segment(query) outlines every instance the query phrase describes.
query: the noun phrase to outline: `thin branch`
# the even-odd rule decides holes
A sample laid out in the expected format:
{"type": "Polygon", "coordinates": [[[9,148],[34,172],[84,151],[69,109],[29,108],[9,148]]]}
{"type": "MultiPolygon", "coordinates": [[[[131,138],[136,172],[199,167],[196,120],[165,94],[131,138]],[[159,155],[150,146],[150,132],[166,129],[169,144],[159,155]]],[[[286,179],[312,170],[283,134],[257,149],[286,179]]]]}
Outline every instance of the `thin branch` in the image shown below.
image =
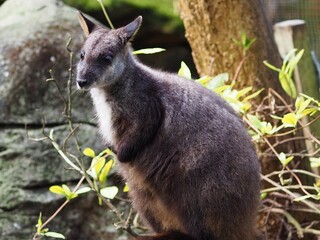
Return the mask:
{"type": "MultiPolygon", "coordinates": [[[[310,176],[317,179],[317,178],[320,179],[320,176],[311,172],[305,170],[299,169],[291,169],[291,172],[297,173],[304,174],[308,176],[310,176]]],[[[265,177],[269,178],[275,175],[278,175],[282,173],[290,173],[289,171],[285,170],[281,171],[274,171],[268,174],[264,175],[265,177]]]]}
{"type": "Polygon", "coordinates": [[[244,56],[237,67],[235,74],[232,80],[232,83],[235,82],[239,75],[244,63],[246,59],[246,56],[244,56]]]}
{"type": "Polygon", "coordinates": [[[300,180],[297,175],[293,172],[287,167],[286,168],[294,178],[295,178],[299,185],[301,190],[308,196],[314,196],[312,195],[307,191],[306,190],[302,184],[300,180]]]}
{"type": "Polygon", "coordinates": [[[80,172],[80,173],[84,171],[81,168],[81,164],[78,160],[77,162],[79,166],[79,167],[74,164],[66,155],[64,151],[60,148],[56,141],[55,142],[52,136],[53,135],[52,132],[54,131],[51,131],[50,136],[47,136],[47,139],[49,139],[51,143],[59,154],[65,161],[67,163],[74,169],[80,172]]]}
{"type": "MultiPolygon", "coordinates": [[[[65,114],[69,124],[70,131],[74,139],[75,144],[79,153],[82,154],[81,148],[75,132],[75,128],[73,127],[72,114],[72,101],[71,97],[72,93],[72,89],[73,69],[73,56],[74,58],[73,52],[70,48],[70,43],[71,45],[72,38],[70,37],[66,45],[66,48],[69,53],[69,70],[68,68],[69,75],[67,83],[67,99],[65,107],[65,114]]],[[[68,141],[65,141],[65,145],[67,142],[68,141]]]]}
{"type": "Polygon", "coordinates": [[[283,215],[287,218],[288,222],[290,223],[296,228],[297,232],[299,238],[302,238],[303,236],[303,231],[300,224],[299,223],[293,216],[286,211],[282,209],[276,208],[271,209],[271,212],[278,213],[279,213],[283,215]]]}
{"type": "MultiPolygon", "coordinates": [[[[70,201],[71,200],[66,200],[50,217],[41,225],[40,230],[44,229],[44,227],[48,225],[62,210],[70,201]]],[[[85,178],[84,175],[79,181],[73,190],[72,193],[74,193],[78,190],[85,178]]],[[[36,233],[35,234],[33,238],[35,240],[39,236],[38,232],[36,233]]]]}
{"type": "Polygon", "coordinates": [[[74,136],[76,131],[79,129],[80,125],[77,125],[76,127],[71,130],[70,131],[68,134],[68,135],[64,140],[63,146],[63,150],[66,151],[66,147],[67,143],[70,138],[70,137],[74,136]]]}
{"type": "Polygon", "coordinates": [[[112,29],[114,29],[114,27],[112,23],[106,10],[101,0],[96,0],[99,2],[105,16],[107,20],[109,25],[111,28],[112,29]]]}
{"type": "MultiPolygon", "coordinates": [[[[266,193],[278,191],[283,191],[277,187],[272,187],[270,188],[263,189],[262,188],[261,193],[266,193]]],[[[281,186],[284,188],[290,190],[295,189],[299,189],[302,187],[299,185],[291,185],[287,186],[281,186]]],[[[312,190],[316,190],[316,188],[312,186],[302,186],[306,189],[312,190]]]]}
{"type": "MultiPolygon", "coordinates": [[[[268,182],[274,186],[280,189],[284,192],[288,194],[288,195],[293,197],[294,198],[300,197],[298,195],[290,191],[279,184],[275,182],[267,177],[266,177],[261,174],[262,175],[260,175],[262,179],[268,182]]],[[[303,199],[299,201],[303,203],[306,205],[310,208],[314,210],[315,213],[320,214],[320,209],[311,202],[307,200],[303,199]]]]}
{"type": "Polygon", "coordinates": [[[54,76],[54,72],[51,68],[49,71],[51,77],[48,79],[46,79],[47,82],[51,82],[50,81],[54,82],[56,88],[58,92],[60,98],[63,103],[66,104],[67,101],[66,100],[64,96],[63,95],[62,90],[61,90],[59,85],[55,77],[54,76]]]}

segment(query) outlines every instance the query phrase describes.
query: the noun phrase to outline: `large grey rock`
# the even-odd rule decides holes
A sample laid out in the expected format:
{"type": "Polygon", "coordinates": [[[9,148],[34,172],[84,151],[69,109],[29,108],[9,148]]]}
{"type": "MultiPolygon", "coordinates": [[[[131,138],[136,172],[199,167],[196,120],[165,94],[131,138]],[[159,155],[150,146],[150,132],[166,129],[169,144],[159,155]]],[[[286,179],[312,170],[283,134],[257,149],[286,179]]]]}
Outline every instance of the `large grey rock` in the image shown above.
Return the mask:
{"type": "MultiPolygon", "coordinates": [[[[72,37],[72,43],[69,47],[77,54],[80,45],[83,41],[83,39],[77,19],[76,10],[66,6],[60,2],[55,0],[8,0],[1,6],[0,13],[0,67],[1,71],[0,76],[0,116],[1,122],[12,123],[31,123],[40,122],[40,115],[44,114],[48,122],[62,122],[61,117],[64,107],[52,83],[45,82],[50,76],[48,70],[52,68],[64,94],[68,78],[69,56],[65,46],[70,36],[72,37]]],[[[86,119],[82,110],[85,106],[79,107],[86,101],[77,100],[83,96],[76,94],[74,99],[76,120],[81,120],[86,119]]]]}
{"type": "MultiPolygon", "coordinates": [[[[48,141],[40,142],[32,141],[30,137],[37,138],[42,137],[42,114],[46,121],[45,131],[50,132],[49,127],[55,129],[54,136],[61,145],[69,133],[68,126],[65,118],[62,114],[65,106],[61,101],[57,89],[52,82],[45,82],[49,76],[49,69],[53,69],[63,95],[66,94],[67,82],[69,75],[69,55],[65,47],[70,35],[73,39],[70,47],[74,53],[78,52],[83,39],[81,30],[77,19],[76,10],[64,5],[59,0],[8,0],[0,7],[0,240],[16,240],[31,239],[34,232],[39,213],[42,212],[44,221],[65,199],[49,192],[48,188],[53,185],[67,183],[72,186],[76,183],[80,176],[77,172],[66,169],[66,165],[48,141]],[[28,136],[24,128],[27,123],[28,136]]],[[[91,194],[72,201],[54,220],[53,224],[49,225],[50,230],[61,232],[69,239],[110,239],[116,234],[113,229],[106,228],[107,223],[112,223],[110,217],[104,215],[109,211],[98,206],[96,198],[91,194]]],[[[88,97],[76,92],[72,96],[74,122],[82,123],[77,133],[80,143],[84,147],[92,147],[98,151],[103,148],[98,142],[96,129],[92,124],[91,104],[88,97]]],[[[75,150],[72,139],[67,144],[69,151],[78,156],[81,154],[75,150]]],[[[73,85],[72,92],[76,91],[73,85]]]]}

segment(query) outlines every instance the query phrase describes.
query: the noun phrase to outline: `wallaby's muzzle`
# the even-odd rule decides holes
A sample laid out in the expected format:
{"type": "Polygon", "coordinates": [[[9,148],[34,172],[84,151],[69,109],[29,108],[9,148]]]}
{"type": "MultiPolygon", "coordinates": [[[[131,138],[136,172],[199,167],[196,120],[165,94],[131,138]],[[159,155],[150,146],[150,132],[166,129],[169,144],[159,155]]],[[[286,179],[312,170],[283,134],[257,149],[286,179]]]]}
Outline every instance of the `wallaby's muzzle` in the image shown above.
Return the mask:
{"type": "Polygon", "coordinates": [[[77,81],[77,87],[80,89],[82,89],[86,87],[87,85],[88,87],[88,81],[84,79],[77,79],[76,83],[77,81]]]}

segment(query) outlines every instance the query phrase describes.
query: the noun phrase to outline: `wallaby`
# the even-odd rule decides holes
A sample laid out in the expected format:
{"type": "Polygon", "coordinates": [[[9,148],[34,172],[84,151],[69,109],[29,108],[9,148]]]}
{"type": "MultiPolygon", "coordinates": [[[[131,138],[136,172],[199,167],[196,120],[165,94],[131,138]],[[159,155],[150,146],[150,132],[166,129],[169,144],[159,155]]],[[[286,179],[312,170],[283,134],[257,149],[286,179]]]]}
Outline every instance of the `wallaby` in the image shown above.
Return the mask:
{"type": "Polygon", "coordinates": [[[118,170],[128,184],[133,205],[145,222],[155,232],[155,236],[142,236],[137,239],[154,240],[256,240],[255,221],[259,197],[259,164],[256,153],[247,131],[241,119],[221,97],[191,80],[172,74],[152,69],[139,62],[132,52],[130,42],[140,27],[142,20],[141,15],[126,26],[112,30],[93,23],[80,12],[79,17],[82,28],[87,38],[82,49],[77,69],[77,85],[79,89],[90,90],[97,116],[100,131],[104,142],[116,152],[118,160],[118,170]]]}

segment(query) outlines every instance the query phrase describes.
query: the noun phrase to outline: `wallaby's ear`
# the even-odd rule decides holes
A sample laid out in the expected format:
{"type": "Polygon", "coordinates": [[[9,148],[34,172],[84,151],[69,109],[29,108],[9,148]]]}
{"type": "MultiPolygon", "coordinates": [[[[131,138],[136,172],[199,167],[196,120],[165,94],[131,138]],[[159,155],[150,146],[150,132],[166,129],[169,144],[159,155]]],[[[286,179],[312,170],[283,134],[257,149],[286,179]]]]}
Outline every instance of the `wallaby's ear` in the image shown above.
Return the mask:
{"type": "Polygon", "coordinates": [[[78,16],[80,24],[85,36],[88,37],[88,36],[97,26],[87,18],[79,11],[78,12],[78,16]]]}
{"type": "Polygon", "coordinates": [[[141,25],[142,21],[142,16],[138,16],[135,20],[130,23],[122,28],[122,30],[126,39],[126,41],[128,41],[132,40],[132,39],[137,32],[141,25]]]}

